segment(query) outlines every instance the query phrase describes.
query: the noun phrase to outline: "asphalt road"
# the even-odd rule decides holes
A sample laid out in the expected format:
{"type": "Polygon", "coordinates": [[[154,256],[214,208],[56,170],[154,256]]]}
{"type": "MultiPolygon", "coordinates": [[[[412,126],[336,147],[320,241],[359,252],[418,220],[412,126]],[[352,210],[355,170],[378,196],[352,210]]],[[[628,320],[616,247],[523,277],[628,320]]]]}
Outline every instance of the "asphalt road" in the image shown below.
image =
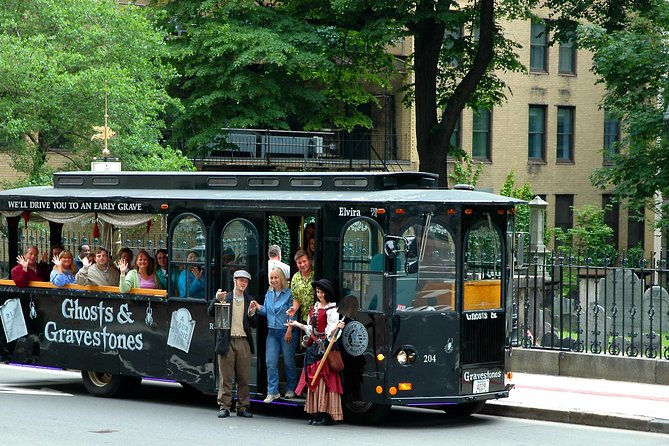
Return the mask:
{"type": "Polygon", "coordinates": [[[478,415],[463,419],[451,419],[441,412],[416,409],[395,409],[381,425],[371,426],[340,425],[327,427],[309,426],[301,409],[253,404],[254,419],[244,419],[233,416],[227,419],[218,419],[214,397],[195,394],[175,384],[144,381],[138,394],[130,399],[105,399],[88,396],[77,373],[0,365],[0,445],[24,444],[57,446],[62,445],[128,445],[163,446],[184,444],[211,445],[272,445],[277,446],[300,445],[438,445],[451,444],[474,445],[607,445],[668,445],[668,435],[478,415]]]}

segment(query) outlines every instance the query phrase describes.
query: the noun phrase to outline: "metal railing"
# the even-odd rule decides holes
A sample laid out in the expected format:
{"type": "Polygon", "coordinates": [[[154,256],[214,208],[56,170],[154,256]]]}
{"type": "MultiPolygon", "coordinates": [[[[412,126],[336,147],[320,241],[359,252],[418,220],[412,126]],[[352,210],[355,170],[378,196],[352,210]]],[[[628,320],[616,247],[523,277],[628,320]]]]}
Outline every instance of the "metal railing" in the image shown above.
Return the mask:
{"type": "Polygon", "coordinates": [[[512,342],[520,347],[585,352],[605,355],[669,359],[669,271],[666,258],[631,259],[623,255],[621,259],[591,258],[586,254],[560,254],[545,252],[525,252],[524,259],[517,261],[513,282],[512,300],[515,319],[512,342]]]}
{"type": "Polygon", "coordinates": [[[224,128],[218,136],[197,156],[193,160],[196,166],[202,170],[238,169],[242,168],[308,170],[389,170],[389,163],[401,167],[394,154],[396,150],[395,143],[396,139],[373,133],[350,134],[342,131],[290,131],[263,129],[246,129],[224,128]],[[383,150],[376,149],[383,146],[383,150]]]}

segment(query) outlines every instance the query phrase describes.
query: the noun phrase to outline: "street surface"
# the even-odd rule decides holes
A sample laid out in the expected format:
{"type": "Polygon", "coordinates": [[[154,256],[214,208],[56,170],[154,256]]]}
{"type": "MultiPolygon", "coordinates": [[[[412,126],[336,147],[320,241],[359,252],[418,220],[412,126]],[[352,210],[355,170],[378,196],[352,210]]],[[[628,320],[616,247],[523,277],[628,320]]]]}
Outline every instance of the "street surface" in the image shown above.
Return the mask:
{"type": "Polygon", "coordinates": [[[218,419],[215,397],[199,395],[181,388],[178,384],[144,381],[138,394],[133,399],[113,399],[95,398],[86,393],[78,373],[4,365],[0,365],[0,445],[120,445],[167,446],[183,444],[210,445],[376,445],[413,445],[419,443],[423,446],[452,444],[473,445],[576,445],[601,446],[630,445],[669,445],[668,435],[478,415],[462,420],[450,419],[441,412],[416,409],[395,409],[382,424],[375,426],[358,426],[345,424],[327,427],[309,426],[301,409],[253,404],[254,419],[244,419],[233,416],[227,419],[218,419]]]}

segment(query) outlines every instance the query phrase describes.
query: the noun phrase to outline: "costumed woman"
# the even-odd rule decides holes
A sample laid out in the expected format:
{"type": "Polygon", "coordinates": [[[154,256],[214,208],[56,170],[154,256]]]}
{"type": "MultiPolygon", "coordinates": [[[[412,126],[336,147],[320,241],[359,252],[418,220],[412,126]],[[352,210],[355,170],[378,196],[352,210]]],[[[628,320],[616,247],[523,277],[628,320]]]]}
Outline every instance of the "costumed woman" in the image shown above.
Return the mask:
{"type": "Polygon", "coordinates": [[[296,391],[300,395],[306,386],[307,391],[305,410],[311,417],[309,424],[314,425],[328,425],[343,419],[341,397],[343,390],[339,373],[331,370],[327,361],[325,360],[317,379],[312,387],[311,382],[320,364],[323,360],[323,355],[334,335],[339,336],[345,324],[343,320],[339,319],[334,289],[330,281],[325,278],[311,283],[316,297],[313,308],[309,312],[308,324],[304,324],[294,321],[289,322],[291,326],[298,327],[308,335],[304,367],[296,391]]]}

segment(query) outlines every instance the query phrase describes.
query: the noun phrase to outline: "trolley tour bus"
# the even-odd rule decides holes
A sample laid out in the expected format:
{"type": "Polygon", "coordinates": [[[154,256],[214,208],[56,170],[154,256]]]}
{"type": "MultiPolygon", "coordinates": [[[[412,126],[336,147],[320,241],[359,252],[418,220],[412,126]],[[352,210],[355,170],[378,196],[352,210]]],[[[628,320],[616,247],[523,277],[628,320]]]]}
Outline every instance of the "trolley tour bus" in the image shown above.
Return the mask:
{"type": "MultiPolygon", "coordinates": [[[[0,300],[3,329],[0,333],[0,354],[5,362],[80,370],[87,390],[95,396],[113,396],[137,387],[142,378],[168,379],[213,395],[219,387],[214,349],[215,321],[206,310],[217,289],[232,290],[232,273],[241,268],[253,275],[248,290],[261,304],[268,286],[267,253],[273,238],[280,237],[284,242],[283,259],[297,273],[293,256],[304,242],[304,227],[313,221],[315,229],[314,277],[332,280],[339,299],[352,294],[358,303],[339,340],[344,362],[342,399],[346,420],[372,422],[385,414],[392,405],[435,408],[454,414],[470,414],[480,409],[487,400],[509,396],[506,364],[512,310],[508,302],[513,254],[507,240],[513,229],[515,199],[462,187],[451,190],[437,189],[435,175],[415,172],[392,173],[126,172],[110,173],[64,172],[53,175],[53,185],[0,191],[0,208],[3,218],[7,267],[36,240],[27,236],[28,226],[38,224],[48,232],[47,244],[61,243],[77,257],[77,246],[65,236],[69,226],[80,224],[93,228],[86,239],[93,252],[100,245],[115,254],[121,246],[147,249],[153,257],[157,245],[139,246],[141,241],[119,240],[118,232],[133,228],[140,233],[160,233],[160,243],[168,252],[167,290],[134,289],[122,294],[117,286],[54,286],[47,282],[30,282],[28,287],[18,289],[7,273],[0,283],[0,300]],[[178,274],[195,266],[203,268],[203,291],[179,290],[178,274]]],[[[264,354],[266,327],[261,320],[254,332],[256,354],[251,370],[252,398],[262,399],[267,387],[264,354]]],[[[303,404],[303,399],[282,400],[283,404],[303,404]]]]}

